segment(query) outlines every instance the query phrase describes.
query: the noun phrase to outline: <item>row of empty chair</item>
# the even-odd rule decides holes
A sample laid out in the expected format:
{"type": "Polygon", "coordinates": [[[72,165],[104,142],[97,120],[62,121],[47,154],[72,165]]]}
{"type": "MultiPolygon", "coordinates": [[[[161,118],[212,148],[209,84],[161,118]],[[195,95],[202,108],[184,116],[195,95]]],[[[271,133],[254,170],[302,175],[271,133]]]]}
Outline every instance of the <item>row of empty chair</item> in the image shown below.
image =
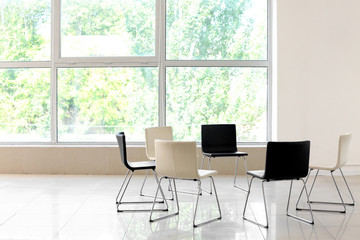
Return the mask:
{"type": "Polygon", "coordinates": [[[291,180],[286,212],[288,216],[314,225],[313,210],[324,211],[335,211],[326,209],[313,209],[311,205],[317,201],[310,201],[310,196],[317,178],[319,170],[328,170],[331,174],[341,201],[337,202],[324,202],[328,204],[341,204],[344,208],[338,212],[346,212],[346,205],[354,205],[355,202],[341,168],[346,163],[351,134],[342,135],[339,139],[338,160],[332,165],[323,165],[309,164],[310,154],[310,141],[282,142],[267,142],[265,170],[247,171],[246,157],[249,153],[237,151],[236,128],[235,124],[211,124],[201,126],[201,144],[203,156],[199,170],[196,151],[196,142],[173,141],[172,127],[154,127],[145,129],[146,154],[149,161],[133,162],[127,160],[125,133],[121,132],[116,134],[122,161],[128,171],[116,198],[118,212],[133,211],[150,211],[150,223],[179,214],[178,190],[176,184],[176,179],[197,181],[197,191],[193,193],[197,195],[193,219],[193,226],[197,227],[210,222],[221,219],[222,215],[213,177],[218,172],[211,169],[211,159],[219,157],[236,157],[236,163],[233,186],[247,192],[245,206],[243,212],[243,218],[260,226],[268,228],[268,220],[264,187],[265,182],[291,180]],[[254,178],[261,180],[266,222],[260,223],[248,217],[247,212],[252,185],[254,178]],[[196,219],[199,199],[204,190],[211,195],[214,191],[218,211],[217,216],[201,223],[197,223],[196,219]],[[140,190],[140,195],[155,198],[151,201],[127,202],[123,199],[133,174],[137,170],[146,170],[146,175],[140,190]],[[309,210],[311,219],[305,219],[289,213],[289,209],[293,180],[300,180],[304,183],[296,204],[296,210],[309,210]],[[351,203],[345,203],[332,173],[339,169],[352,199],[351,203]],[[238,161],[241,156],[244,160],[244,167],[247,174],[247,188],[242,188],[237,185],[236,178],[238,174],[238,161]],[[156,192],[152,195],[145,195],[143,191],[148,175],[152,171],[157,184],[156,192]],[[176,211],[156,218],[152,217],[154,211],[169,211],[168,200],[176,200],[176,211]],[[131,209],[122,207],[123,204],[136,204],[139,203],[152,203],[152,208],[141,209],[135,208],[131,209]],[[306,184],[312,170],[317,170],[310,191],[307,190],[306,184]],[[168,189],[171,195],[167,197],[161,186],[162,180],[168,180],[168,189]],[[210,178],[210,189],[206,190],[201,184],[203,178],[210,178]],[[305,193],[307,208],[299,208],[299,201],[305,193]],[[208,169],[203,169],[206,157],[208,161],[208,169]],[[161,203],[163,207],[155,207],[157,203],[161,203]],[[250,182],[248,176],[252,177],[250,182]]]}

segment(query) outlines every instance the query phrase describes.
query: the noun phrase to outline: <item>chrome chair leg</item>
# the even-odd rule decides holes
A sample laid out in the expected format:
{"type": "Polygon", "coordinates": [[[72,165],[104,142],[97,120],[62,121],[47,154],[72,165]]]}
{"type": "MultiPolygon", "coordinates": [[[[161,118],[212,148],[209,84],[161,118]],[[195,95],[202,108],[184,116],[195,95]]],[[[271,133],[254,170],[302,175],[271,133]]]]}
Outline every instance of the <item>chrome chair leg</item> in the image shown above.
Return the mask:
{"type": "Polygon", "coordinates": [[[305,183],[305,182],[302,178],[301,181],[302,181],[304,186],[307,199],[307,202],[309,207],[311,218],[311,220],[306,220],[308,219],[301,218],[295,215],[290,214],[288,210],[289,209],[289,205],[290,201],[292,188],[293,180],[291,180],[291,182],[289,192],[288,200],[287,204],[286,215],[295,219],[305,222],[305,223],[314,224],[314,219],[311,207],[309,200],[309,197],[305,183]]]}
{"type": "MultiPolygon", "coordinates": [[[[209,165],[208,169],[211,170],[211,157],[209,157],[209,165]]],[[[210,182],[210,189],[209,194],[212,194],[212,186],[210,182]]]]}
{"type": "MultiPolygon", "coordinates": [[[[343,177],[345,183],[352,199],[354,201],[351,203],[345,203],[342,196],[337,184],[337,183],[333,175],[333,171],[330,171],[331,176],[338,194],[341,201],[342,202],[337,202],[317,201],[309,201],[310,203],[319,204],[328,204],[341,205],[343,206],[343,210],[323,209],[312,209],[313,211],[328,212],[333,212],[346,213],[346,205],[354,206],[355,202],[349,187],[343,174],[341,170],[342,169],[339,169],[343,177]]],[[[310,190],[309,197],[310,199],[310,195],[312,191],[319,172],[319,170],[318,169],[310,190]]],[[[297,210],[310,210],[306,208],[298,208],[297,206],[297,210]]],[[[301,196],[302,192],[301,193],[299,197],[298,201],[298,203],[301,196]]],[[[307,177],[306,182],[308,179],[307,177]]]]}
{"type": "MultiPolygon", "coordinates": [[[[268,228],[268,217],[266,204],[264,186],[264,182],[267,180],[263,180],[262,183],[262,189],[264,204],[266,220],[266,224],[262,224],[254,220],[249,219],[245,217],[246,208],[248,203],[248,199],[250,194],[250,189],[254,178],[253,176],[250,182],[250,187],[247,196],[243,213],[243,219],[253,223],[261,227],[268,228]]],[[[289,208],[289,204],[291,196],[292,185],[293,181],[291,179],[291,182],[288,199],[286,213],[286,215],[293,218],[310,224],[314,224],[314,220],[310,203],[307,201],[308,202],[311,218],[311,220],[304,219],[294,215],[290,214],[288,210],[289,208]]],[[[307,198],[308,200],[309,196],[306,188],[305,183],[303,179],[301,179],[303,182],[307,198]]]]}
{"type": "MultiPolygon", "coordinates": [[[[212,194],[212,190],[211,181],[210,184],[209,190],[203,189],[201,189],[201,190],[206,192],[210,194],[212,194]]],[[[212,157],[208,156],[208,170],[211,170],[211,158],[212,157]]]]}
{"type": "Polygon", "coordinates": [[[124,180],[120,188],[116,197],[116,203],[117,205],[119,201],[118,200],[120,194],[124,186],[125,182],[126,182],[130,172],[130,170],[128,170],[124,180]]]}
{"type": "MultiPolygon", "coordinates": [[[[210,181],[214,188],[214,192],[216,197],[218,209],[219,211],[219,217],[203,222],[196,224],[195,221],[197,213],[199,197],[201,192],[201,181],[197,179],[198,185],[198,191],[196,203],[194,212],[193,221],[193,227],[198,227],[211,222],[221,219],[222,217],[220,206],[213,178],[211,177],[210,176],[210,181]]],[[[173,181],[175,196],[177,209],[175,213],[170,214],[157,218],[152,218],[153,212],[154,211],[151,212],[150,217],[150,222],[154,222],[171,217],[179,214],[179,204],[176,186],[175,179],[173,179],[173,181]]],[[[154,207],[156,198],[157,198],[158,191],[159,189],[158,188],[154,198],[153,209],[154,207]]],[[[163,178],[161,178],[160,180],[160,184],[161,182],[163,178]]]]}
{"type": "Polygon", "coordinates": [[[214,181],[212,177],[210,175],[210,184],[214,185],[213,186],[216,199],[219,213],[219,217],[214,218],[197,224],[195,222],[197,211],[198,206],[198,202],[201,191],[201,182],[202,181],[198,180],[198,192],[195,209],[193,219],[193,227],[199,227],[211,222],[216,221],[221,219],[222,217],[220,206],[216,189],[214,181]]]}
{"type": "MultiPolygon", "coordinates": [[[[305,188],[303,187],[299,195],[296,205],[296,210],[306,210],[302,208],[300,208],[298,206],[299,202],[303,192],[305,188]]],[[[310,174],[312,170],[313,169],[309,169],[309,171],[305,181],[305,185],[307,184],[310,174]]],[[[309,197],[310,199],[310,195],[312,191],[312,186],[309,192],[309,197]]]]}
{"type": "MultiPolygon", "coordinates": [[[[144,186],[148,176],[149,168],[146,172],[146,175],[143,182],[142,186],[140,190],[140,196],[154,198],[154,196],[152,195],[142,193],[143,189],[144,186]]],[[[168,200],[174,200],[174,197],[172,192],[171,192],[172,196],[171,198],[165,198],[168,200]]],[[[169,191],[171,191],[171,190],[170,183],[169,184],[169,191]]],[[[158,176],[154,175],[156,179],[156,177],[158,176]]]]}
{"type": "MultiPolygon", "coordinates": [[[[116,198],[117,208],[117,212],[132,212],[147,211],[151,211],[151,209],[119,209],[120,205],[123,204],[136,204],[153,203],[153,201],[122,201],[123,198],[130,182],[134,172],[131,172],[130,176],[129,174],[129,170],[128,172],[116,198]],[[120,195],[120,199],[119,197],[120,195]]],[[[157,201],[157,203],[165,203],[166,205],[167,206],[167,203],[164,195],[162,190],[161,188],[161,193],[163,197],[163,200],[161,201],[157,201]]],[[[156,209],[156,211],[166,211],[168,210],[167,207],[165,208],[163,209],[156,209]]],[[[157,177],[155,171],[154,172],[155,177],[157,180],[157,177]]]]}
{"type": "Polygon", "coordinates": [[[348,184],[346,179],[340,167],[339,169],[340,171],[344,181],[347,187],[349,193],[352,199],[352,203],[345,203],[345,205],[355,206],[353,205],[355,205],[355,201],[351,191],[348,184]]]}
{"type": "MultiPolygon", "coordinates": [[[[237,157],[236,162],[236,164],[234,176],[234,187],[235,187],[241,190],[246,192],[249,191],[249,179],[247,174],[246,175],[247,180],[248,188],[247,190],[237,185],[236,186],[236,182],[238,167],[238,163],[239,157],[237,157]]],[[[242,156],[244,160],[244,163],[245,173],[247,173],[247,169],[247,165],[245,156],[242,156]]]]}
{"type": "MultiPolygon", "coordinates": [[[[193,195],[197,195],[197,193],[188,191],[177,190],[177,193],[188,194],[193,195]]],[[[169,181],[168,191],[171,191],[172,194],[172,198],[170,199],[167,200],[174,200],[174,196],[173,191],[171,187],[170,178],[169,181]]],[[[202,192],[199,194],[202,195],[202,192]]],[[[205,189],[204,191],[206,191],[205,189]]]]}
{"type": "MultiPolygon", "coordinates": [[[[204,191],[210,194],[212,194],[211,183],[210,184],[210,190],[202,189],[201,188],[200,195],[202,195],[202,191],[204,191]]],[[[208,169],[211,170],[211,158],[212,157],[208,156],[208,169]]],[[[202,160],[201,165],[201,169],[203,169],[204,161],[204,160],[206,157],[204,154],[202,160]]],[[[191,194],[195,195],[198,193],[189,192],[179,191],[179,192],[187,194],[191,194]]]]}
{"type": "MultiPolygon", "coordinates": [[[[353,201],[349,203],[344,201],[337,184],[335,179],[333,175],[333,171],[330,172],[335,186],[336,188],[341,201],[342,202],[335,202],[317,201],[309,201],[312,203],[330,204],[334,204],[343,205],[344,207],[344,211],[346,211],[346,205],[353,206],[355,205],[355,202],[353,196],[345,178],[341,169],[339,167],[340,173],[341,173],[346,186],[347,186],[348,191],[352,200],[353,201]]],[[[337,212],[339,211],[334,211],[337,212]]]]}
{"type": "Polygon", "coordinates": [[[175,194],[175,198],[176,202],[177,210],[175,213],[170,214],[157,218],[153,219],[152,217],[153,213],[155,210],[154,208],[156,200],[158,193],[160,187],[161,190],[161,181],[166,177],[162,177],[159,182],[158,185],[158,186],[153,203],[150,215],[150,219],[148,220],[151,222],[155,222],[164,219],[174,216],[178,215],[179,213],[179,204],[177,192],[176,188],[175,179],[173,179],[174,190],[175,194]]]}
{"type": "Polygon", "coordinates": [[[140,191],[140,196],[148,196],[150,195],[146,195],[142,193],[143,189],[144,186],[148,176],[149,169],[147,169],[146,172],[146,174],[142,185],[140,191]]]}
{"type": "Polygon", "coordinates": [[[202,160],[201,165],[201,169],[203,169],[204,160],[206,156],[204,154],[202,160]]]}
{"type": "Polygon", "coordinates": [[[262,224],[254,220],[249,219],[245,217],[246,209],[247,209],[248,201],[251,190],[251,188],[254,177],[252,177],[250,181],[249,189],[247,195],[245,203],[245,206],[243,212],[243,219],[250,222],[255,224],[261,227],[268,228],[268,221],[267,210],[265,197],[264,186],[264,181],[262,181],[262,189],[264,204],[266,219],[266,224],[262,224]]]}

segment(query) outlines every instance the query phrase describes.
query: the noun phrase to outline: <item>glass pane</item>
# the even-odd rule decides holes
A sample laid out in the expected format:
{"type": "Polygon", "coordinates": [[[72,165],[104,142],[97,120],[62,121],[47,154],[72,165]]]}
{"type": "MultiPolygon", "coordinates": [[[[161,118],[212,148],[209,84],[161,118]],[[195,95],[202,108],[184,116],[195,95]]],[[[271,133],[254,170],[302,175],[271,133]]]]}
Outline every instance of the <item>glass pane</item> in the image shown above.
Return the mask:
{"type": "Polygon", "coordinates": [[[37,142],[50,141],[50,69],[0,69],[0,141],[3,142],[37,142]]]}
{"type": "Polygon", "coordinates": [[[201,124],[230,123],[236,124],[237,128],[237,142],[265,142],[267,139],[267,68],[223,67],[198,67],[194,68],[186,67],[168,67],[166,70],[167,83],[166,92],[166,112],[167,116],[166,123],[174,128],[174,138],[178,140],[201,140],[201,124]]]}
{"type": "Polygon", "coordinates": [[[263,60],[267,59],[267,0],[167,0],[166,17],[166,55],[168,60],[263,60]]]}
{"type": "Polygon", "coordinates": [[[144,141],[144,128],[158,125],[158,69],[153,67],[149,68],[68,68],[58,69],[58,137],[60,142],[112,142],[116,141],[115,134],[120,131],[124,131],[128,141],[144,141]]]}
{"type": "Polygon", "coordinates": [[[0,6],[0,12],[1,16],[0,21],[0,61],[39,61],[50,60],[50,24],[51,2],[50,0],[2,0],[0,6]]]}
{"type": "Polygon", "coordinates": [[[61,15],[61,57],[87,57],[110,56],[155,56],[155,0],[62,0],[61,15]]]}

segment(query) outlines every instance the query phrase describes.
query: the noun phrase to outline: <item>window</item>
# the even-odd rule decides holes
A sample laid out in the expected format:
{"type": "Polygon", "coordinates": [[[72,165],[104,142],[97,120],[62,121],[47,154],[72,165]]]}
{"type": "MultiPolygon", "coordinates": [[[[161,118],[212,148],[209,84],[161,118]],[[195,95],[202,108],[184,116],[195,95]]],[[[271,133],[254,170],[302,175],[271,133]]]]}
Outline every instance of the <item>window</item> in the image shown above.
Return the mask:
{"type": "Polygon", "coordinates": [[[166,109],[167,123],[171,126],[177,126],[174,129],[174,138],[176,139],[201,141],[201,135],[200,128],[201,124],[210,123],[237,123],[237,135],[238,141],[247,142],[266,142],[267,118],[267,68],[241,67],[169,67],[166,70],[167,87],[166,96],[166,109]]]}
{"type": "Polygon", "coordinates": [[[144,142],[144,127],[173,125],[175,140],[200,140],[200,125],[210,123],[237,123],[238,142],[252,143],[263,142],[271,139],[270,118],[271,59],[270,46],[271,34],[269,30],[271,0],[92,0],[3,0],[0,6],[0,63],[0,109],[4,114],[0,114],[0,144],[24,143],[73,144],[112,144],[116,142],[115,132],[126,131],[128,142],[139,143],[144,142]]]}
{"type": "Polygon", "coordinates": [[[200,0],[195,1],[183,0],[168,0],[166,11],[166,54],[168,60],[267,60],[267,0],[210,0],[206,1],[200,0]]]}
{"type": "Polygon", "coordinates": [[[50,141],[50,69],[32,68],[15,69],[0,69],[0,83],[1,89],[0,98],[0,112],[2,113],[0,117],[1,121],[0,126],[0,142],[10,142],[14,141],[31,142],[33,141],[42,142],[50,141]]]}
{"type": "Polygon", "coordinates": [[[142,139],[144,130],[148,126],[156,126],[158,123],[158,73],[157,68],[143,68],[134,67],[130,68],[62,68],[58,69],[58,142],[109,142],[114,141],[114,133],[121,131],[126,131],[128,141],[134,141],[142,139]]]}
{"type": "Polygon", "coordinates": [[[0,27],[1,31],[0,40],[0,61],[50,61],[50,22],[51,4],[50,0],[2,0],[0,6],[1,22],[0,27]]]}
{"type": "Polygon", "coordinates": [[[112,56],[155,56],[155,0],[69,0],[62,0],[61,11],[61,56],[66,57],[96,57],[103,56],[107,57],[112,56]]]}

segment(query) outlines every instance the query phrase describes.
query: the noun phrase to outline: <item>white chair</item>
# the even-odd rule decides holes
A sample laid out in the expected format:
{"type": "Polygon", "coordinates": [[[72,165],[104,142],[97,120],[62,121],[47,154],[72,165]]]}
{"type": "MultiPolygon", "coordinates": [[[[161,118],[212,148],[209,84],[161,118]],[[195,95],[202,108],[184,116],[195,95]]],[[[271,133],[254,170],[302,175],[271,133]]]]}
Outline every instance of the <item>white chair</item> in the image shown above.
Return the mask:
{"type": "Polygon", "coordinates": [[[179,204],[176,186],[175,179],[197,181],[198,185],[198,190],[196,204],[193,219],[193,226],[197,227],[207,223],[221,219],[221,213],[220,206],[214,182],[212,176],[218,172],[214,170],[206,170],[198,169],[198,166],[196,154],[196,142],[181,142],[160,140],[156,140],[155,145],[156,165],[157,173],[161,176],[155,196],[153,204],[153,210],[155,204],[159,189],[161,190],[161,181],[164,179],[168,179],[172,180],[174,189],[177,209],[178,210],[174,213],[154,219],[152,218],[153,212],[150,215],[150,222],[156,221],[180,214],[179,213],[179,204]],[[209,177],[213,186],[219,213],[220,216],[201,223],[195,223],[199,197],[201,193],[201,179],[206,177],[209,177]]]}
{"type": "MultiPolygon", "coordinates": [[[[155,141],[156,139],[165,140],[173,140],[173,136],[172,127],[170,126],[166,126],[164,127],[154,127],[146,128],[145,131],[145,137],[146,155],[149,160],[155,161],[155,141]]],[[[141,188],[140,190],[140,194],[141,196],[154,197],[149,195],[143,194],[143,189],[148,176],[149,170],[146,170],[146,175],[141,188]]]]}
{"type": "MultiPolygon", "coordinates": [[[[329,171],[335,186],[341,202],[316,201],[310,201],[310,203],[329,204],[336,204],[344,206],[342,210],[322,209],[316,209],[312,208],[313,211],[334,212],[346,213],[346,205],[351,205],[351,206],[355,205],[355,201],[352,194],[348,184],[343,173],[341,169],[346,163],[348,159],[348,151],[350,143],[351,138],[351,134],[347,133],[339,137],[337,161],[324,163],[310,163],[309,169],[309,174],[306,180],[307,183],[310,175],[311,170],[317,170],[316,174],[309,192],[309,198],[311,194],[316,180],[318,176],[319,170],[329,171]],[[345,203],[342,196],[335,179],[333,173],[335,170],[339,170],[346,185],[348,191],[352,200],[353,201],[349,203],[345,203]]],[[[309,210],[305,208],[301,208],[297,207],[297,210],[309,210]]],[[[302,193],[301,191],[297,204],[297,206],[302,193]]]]}

